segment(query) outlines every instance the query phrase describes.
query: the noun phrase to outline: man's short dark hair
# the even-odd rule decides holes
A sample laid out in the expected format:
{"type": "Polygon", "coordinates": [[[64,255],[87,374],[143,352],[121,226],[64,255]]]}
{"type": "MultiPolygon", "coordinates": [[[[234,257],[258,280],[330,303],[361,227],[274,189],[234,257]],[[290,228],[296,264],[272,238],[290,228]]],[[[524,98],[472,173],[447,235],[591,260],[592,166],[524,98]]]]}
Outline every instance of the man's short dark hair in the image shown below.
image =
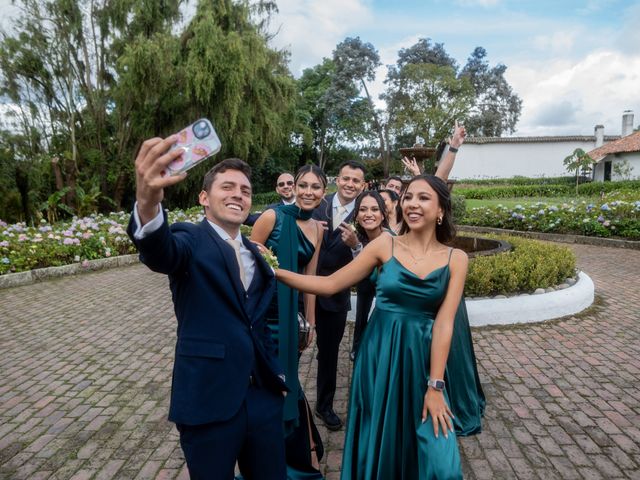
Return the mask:
{"type": "Polygon", "coordinates": [[[348,160],[341,163],[338,169],[338,175],[345,166],[354,169],[359,169],[362,171],[364,176],[366,176],[366,168],[364,164],[358,161],[354,160],[348,160]]]}
{"type": "Polygon", "coordinates": [[[385,185],[389,183],[389,182],[393,180],[398,181],[402,184],[403,182],[401,177],[396,175],[395,175],[388,177],[388,178],[385,183],[385,185]]]}
{"type": "Polygon", "coordinates": [[[202,189],[208,193],[218,173],[223,173],[228,170],[236,170],[242,172],[249,180],[251,183],[251,167],[244,161],[238,158],[227,158],[218,163],[209,170],[204,176],[202,189]]]}

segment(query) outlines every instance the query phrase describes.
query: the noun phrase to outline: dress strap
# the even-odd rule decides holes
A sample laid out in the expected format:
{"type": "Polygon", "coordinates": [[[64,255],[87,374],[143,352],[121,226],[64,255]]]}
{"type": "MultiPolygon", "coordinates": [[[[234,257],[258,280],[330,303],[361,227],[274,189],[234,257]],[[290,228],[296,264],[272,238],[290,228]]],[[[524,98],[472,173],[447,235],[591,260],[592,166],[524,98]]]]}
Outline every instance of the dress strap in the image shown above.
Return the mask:
{"type": "Polygon", "coordinates": [[[391,248],[392,246],[391,251],[391,255],[393,258],[394,254],[394,236],[391,236],[391,241],[392,243],[391,248]]]}
{"type": "Polygon", "coordinates": [[[449,252],[449,256],[447,265],[451,264],[450,263],[450,261],[452,254],[452,253],[454,249],[453,247],[450,247],[449,252]]]}

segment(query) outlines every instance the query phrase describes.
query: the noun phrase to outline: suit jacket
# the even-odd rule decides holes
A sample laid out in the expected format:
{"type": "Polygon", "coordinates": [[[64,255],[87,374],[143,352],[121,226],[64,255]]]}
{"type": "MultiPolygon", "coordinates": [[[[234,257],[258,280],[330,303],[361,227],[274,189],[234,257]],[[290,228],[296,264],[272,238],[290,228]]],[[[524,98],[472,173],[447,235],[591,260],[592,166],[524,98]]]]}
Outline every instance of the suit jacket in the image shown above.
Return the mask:
{"type": "MultiPolygon", "coordinates": [[[[318,260],[317,275],[328,276],[349,263],[353,258],[350,247],[342,241],[339,229],[333,230],[332,226],[333,222],[333,198],[336,194],[335,193],[326,196],[314,211],[313,216],[314,219],[327,222],[328,230],[324,232],[323,240],[318,260]]],[[[324,310],[335,312],[345,312],[351,310],[350,289],[346,289],[337,293],[330,297],[324,297],[318,296],[316,301],[324,310]]],[[[343,220],[348,223],[353,220],[354,213],[353,211],[343,220]]]]}
{"type": "Polygon", "coordinates": [[[243,236],[243,243],[255,256],[255,274],[247,293],[241,283],[238,263],[233,248],[216,233],[206,220],[199,224],[177,223],[169,227],[166,216],[162,227],[140,240],[132,238],[136,227],[133,215],[127,231],[140,252],[140,258],[151,270],[168,275],[177,323],[177,336],[169,418],[172,422],[194,425],[227,420],[237,413],[243,403],[249,384],[249,378],[252,374],[262,386],[276,392],[288,390],[280,377],[282,370],[277,359],[275,346],[266,325],[265,313],[275,289],[275,281],[272,271],[253,245],[243,236]]]}

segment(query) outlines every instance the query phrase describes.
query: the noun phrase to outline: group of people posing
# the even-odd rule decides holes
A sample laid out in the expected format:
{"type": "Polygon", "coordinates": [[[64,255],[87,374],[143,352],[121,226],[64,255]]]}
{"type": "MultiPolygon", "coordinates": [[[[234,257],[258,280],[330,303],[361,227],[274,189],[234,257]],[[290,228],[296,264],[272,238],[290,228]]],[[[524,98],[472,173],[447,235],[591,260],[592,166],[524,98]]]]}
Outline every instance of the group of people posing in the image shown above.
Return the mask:
{"type": "Polygon", "coordinates": [[[463,294],[468,260],[465,252],[448,246],[455,235],[447,178],[465,136],[464,127],[457,125],[435,175],[421,175],[416,163],[405,159],[405,166],[415,175],[405,186],[399,177],[392,177],[382,191],[365,190],[365,165],[353,160],[340,165],[334,194],[326,195],[327,178],[316,165],[304,165],[295,175],[281,174],[275,187],[283,201],[250,218],[252,192],[249,165],[234,157],[219,162],[205,175],[199,199],[206,217],[199,225],[184,223],[169,225],[161,205],[164,189],[182,180],[185,176],[164,177],[164,168],[182,152],[171,150],[175,137],[147,139],[136,158],[136,201],[128,232],[140,252],[140,258],[151,270],[168,275],[177,321],[177,337],[169,417],[176,424],[191,479],[233,479],[237,465],[244,479],[285,480],[322,479],[319,467],[324,445],[314,422],[314,414],[330,431],[342,428],[343,422],[333,409],[339,350],[351,304],[351,287],[357,286],[356,322],[351,353],[354,364],[341,473],[343,480],[396,479],[462,479],[456,436],[479,433],[485,402],[477,371],[463,294]],[[298,331],[300,314],[313,326],[306,346],[317,341],[317,397],[312,410],[297,379],[300,350],[298,331]],[[269,248],[279,259],[275,272],[261,255],[269,248]],[[250,240],[240,234],[241,223],[253,223],[250,240]],[[375,310],[368,315],[375,296],[375,310]]]}

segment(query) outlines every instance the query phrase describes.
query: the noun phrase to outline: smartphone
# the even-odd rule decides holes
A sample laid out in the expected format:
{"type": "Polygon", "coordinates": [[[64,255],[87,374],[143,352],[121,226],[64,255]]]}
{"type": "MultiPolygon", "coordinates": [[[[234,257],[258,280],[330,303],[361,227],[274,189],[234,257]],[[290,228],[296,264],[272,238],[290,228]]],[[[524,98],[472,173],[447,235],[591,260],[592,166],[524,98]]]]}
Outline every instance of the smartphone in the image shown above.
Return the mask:
{"type": "Polygon", "coordinates": [[[165,174],[172,176],[177,175],[190,169],[219,152],[221,148],[221,143],[210,121],[206,118],[202,118],[177,133],[178,139],[176,143],[171,147],[171,150],[178,148],[183,149],[184,153],[179,157],[175,159],[167,166],[165,174]]]}

